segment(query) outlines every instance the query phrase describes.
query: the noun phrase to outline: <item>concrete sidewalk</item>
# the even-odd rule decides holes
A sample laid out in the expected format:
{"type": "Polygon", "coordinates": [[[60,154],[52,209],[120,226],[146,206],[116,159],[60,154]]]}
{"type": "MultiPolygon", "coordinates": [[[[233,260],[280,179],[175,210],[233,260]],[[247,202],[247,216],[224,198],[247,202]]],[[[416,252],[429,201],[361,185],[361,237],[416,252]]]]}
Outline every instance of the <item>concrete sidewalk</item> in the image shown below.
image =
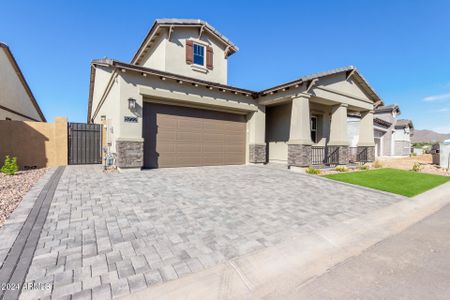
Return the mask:
{"type": "Polygon", "coordinates": [[[360,255],[349,259],[333,268],[328,272],[281,296],[282,299],[415,299],[450,299],[450,204],[441,210],[397,235],[391,237],[368,249],[360,255]]]}
{"type": "MultiPolygon", "coordinates": [[[[450,203],[450,182],[414,198],[405,200],[375,211],[365,216],[345,221],[341,225],[323,229],[312,233],[293,236],[281,244],[245,255],[203,271],[199,272],[178,280],[157,285],[128,296],[126,299],[274,299],[290,297],[294,299],[302,298],[303,291],[300,287],[305,287],[334,266],[360,254],[367,249],[385,239],[397,234],[434,213],[450,203]]],[[[336,288],[349,283],[352,278],[336,284],[336,288]]],[[[305,293],[306,298],[314,295],[305,293]]],[[[330,294],[330,298],[340,298],[330,294]]]]}

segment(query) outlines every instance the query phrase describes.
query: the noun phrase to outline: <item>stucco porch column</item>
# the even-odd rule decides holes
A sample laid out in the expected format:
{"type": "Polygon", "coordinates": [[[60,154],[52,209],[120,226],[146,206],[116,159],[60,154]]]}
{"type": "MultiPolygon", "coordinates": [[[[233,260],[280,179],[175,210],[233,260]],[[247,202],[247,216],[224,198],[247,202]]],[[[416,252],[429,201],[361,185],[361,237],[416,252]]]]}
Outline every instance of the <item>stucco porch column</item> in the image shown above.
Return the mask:
{"type": "Polygon", "coordinates": [[[311,139],[310,118],[310,97],[307,95],[302,95],[292,100],[292,105],[290,127],[290,133],[288,145],[288,166],[306,167],[311,165],[311,148],[313,143],[311,139]]]}
{"type": "Polygon", "coordinates": [[[254,112],[249,115],[248,124],[248,129],[249,135],[248,139],[249,149],[249,154],[248,159],[250,163],[266,163],[267,155],[266,151],[265,134],[265,106],[259,106],[257,112],[254,112]]]}
{"type": "Polygon", "coordinates": [[[349,155],[347,121],[347,110],[348,104],[340,103],[342,104],[337,105],[332,108],[331,116],[330,133],[330,138],[328,144],[328,154],[337,153],[338,155],[338,160],[334,163],[341,164],[348,164],[349,160],[349,155]]]}
{"type": "Polygon", "coordinates": [[[367,151],[367,160],[372,162],[375,158],[375,148],[374,131],[373,118],[374,110],[369,110],[371,111],[366,111],[361,113],[361,119],[359,133],[359,138],[357,148],[357,152],[358,154],[364,151],[367,151]]]}

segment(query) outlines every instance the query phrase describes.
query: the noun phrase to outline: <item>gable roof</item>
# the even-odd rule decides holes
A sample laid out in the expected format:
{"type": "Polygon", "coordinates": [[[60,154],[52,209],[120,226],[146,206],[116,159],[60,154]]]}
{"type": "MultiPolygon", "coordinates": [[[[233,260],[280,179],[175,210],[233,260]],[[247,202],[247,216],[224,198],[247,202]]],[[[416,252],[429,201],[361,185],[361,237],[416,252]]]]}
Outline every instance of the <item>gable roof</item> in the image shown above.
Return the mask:
{"type": "Polygon", "coordinates": [[[374,112],[376,113],[380,113],[396,111],[399,115],[401,113],[400,110],[399,106],[395,104],[390,104],[392,105],[386,105],[388,106],[381,105],[376,108],[374,112]]]}
{"type": "Polygon", "coordinates": [[[185,76],[176,74],[154,69],[126,63],[116,60],[106,58],[104,59],[96,59],[91,62],[90,88],[89,92],[88,109],[88,123],[90,120],[92,109],[92,101],[95,78],[95,66],[103,66],[133,71],[154,76],[165,79],[170,79],[185,83],[189,83],[196,86],[201,86],[213,89],[216,89],[244,95],[248,97],[256,98],[258,94],[257,92],[232,86],[203,80],[185,76]]]}
{"type": "Polygon", "coordinates": [[[374,118],[373,123],[385,128],[389,128],[392,124],[392,123],[382,119],[378,118],[374,118]]]}
{"type": "Polygon", "coordinates": [[[91,70],[90,87],[88,105],[88,123],[90,121],[92,110],[92,101],[95,78],[95,66],[99,65],[144,73],[162,78],[175,80],[192,84],[196,86],[202,86],[216,89],[224,91],[229,91],[237,94],[241,94],[246,96],[250,96],[255,99],[259,97],[267,94],[274,90],[288,89],[290,86],[299,85],[303,83],[306,83],[316,78],[320,78],[333,75],[344,72],[354,71],[353,75],[357,75],[358,80],[365,83],[367,89],[371,90],[374,96],[379,103],[383,103],[381,99],[360,74],[353,66],[341,68],[302,77],[300,79],[293,81],[268,89],[258,92],[250,90],[203,80],[149,68],[126,63],[116,60],[106,58],[104,59],[96,59],[91,62],[91,70]]]}
{"type": "Polygon", "coordinates": [[[30,98],[33,105],[41,119],[42,120],[38,120],[32,117],[28,116],[25,115],[5,107],[1,107],[4,109],[10,111],[15,114],[20,115],[23,117],[36,121],[41,121],[46,122],[46,119],[39,106],[23,74],[8,45],[2,42],[0,42],[0,48],[4,50],[8,58],[24,88],[26,92],[30,98]]]}
{"type": "Polygon", "coordinates": [[[395,125],[396,128],[403,128],[407,127],[414,128],[412,121],[408,119],[401,119],[397,120],[397,121],[395,125]]]}
{"type": "Polygon", "coordinates": [[[165,19],[156,19],[153,25],[150,29],[137,51],[133,57],[130,63],[133,64],[138,64],[151,45],[155,40],[155,36],[158,31],[162,28],[166,28],[181,27],[197,27],[201,30],[205,30],[217,38],[225,44],[228,48],[227,56],[231,55],[239,50],[237,46],[217,30],[205,21],[198,19],[186,19],[169,18],[165,19]]]}
{"type": "Polygon", "coordinates": [[[323,72],[316,73],[301,77],[295,80],[264,90],[260,92],[261,96],[272,93],[278,92],[279,90],[288,89],[293,86],[300,85],[300,84],[309,82],[315,79],[319,79],[324,77],[331,76],[342,73],[353,76],[354,80],[363,87],[364,91],[368,94],[375,99],[375,104],[384,104],[381,98],[357,69],[356,67],[350,65],[350,66],[335,69],[323,72]]]}

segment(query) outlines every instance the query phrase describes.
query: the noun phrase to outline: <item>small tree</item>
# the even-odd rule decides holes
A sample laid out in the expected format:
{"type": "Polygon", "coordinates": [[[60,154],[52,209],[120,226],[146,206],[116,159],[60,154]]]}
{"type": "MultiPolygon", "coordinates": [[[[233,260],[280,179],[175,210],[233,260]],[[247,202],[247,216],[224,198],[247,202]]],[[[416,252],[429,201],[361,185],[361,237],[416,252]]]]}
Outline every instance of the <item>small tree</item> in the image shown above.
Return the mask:
{"type": "Polygon", "coordinates": [[[5,174],[10,175],[16,175],[14,174],[18,171],[17,158],[13,156],[12,160],[8,154],[5,158],[4,164],[3,165],[0,171],[5,174]]]}

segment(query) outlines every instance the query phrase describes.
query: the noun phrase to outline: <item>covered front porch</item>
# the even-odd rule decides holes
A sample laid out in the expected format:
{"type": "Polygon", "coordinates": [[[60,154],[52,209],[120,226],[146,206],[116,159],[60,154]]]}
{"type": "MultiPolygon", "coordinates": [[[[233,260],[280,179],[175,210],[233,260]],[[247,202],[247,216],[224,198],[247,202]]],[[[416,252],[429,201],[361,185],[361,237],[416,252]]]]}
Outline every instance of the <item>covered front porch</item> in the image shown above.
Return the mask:
{"type": "Polygon", "coordinates": [[[304,84],[304,89],[296,93],[291,93],[287,90],[268,95],[261,102],[266,103],[266,138],[268,162],[287,164],[288,167],[331,166],[370,162],[375,159],[375,145],[373,125],[373,106],[376,101],[360,88],[359,84],[352,80],[348,74],[344,73],[309,81],[309,84],[304,84]],[[358,129],[358,140],[354,146],[350,145],[347,118],[348,114],[360,116],[360,125],[358,129]]]}

